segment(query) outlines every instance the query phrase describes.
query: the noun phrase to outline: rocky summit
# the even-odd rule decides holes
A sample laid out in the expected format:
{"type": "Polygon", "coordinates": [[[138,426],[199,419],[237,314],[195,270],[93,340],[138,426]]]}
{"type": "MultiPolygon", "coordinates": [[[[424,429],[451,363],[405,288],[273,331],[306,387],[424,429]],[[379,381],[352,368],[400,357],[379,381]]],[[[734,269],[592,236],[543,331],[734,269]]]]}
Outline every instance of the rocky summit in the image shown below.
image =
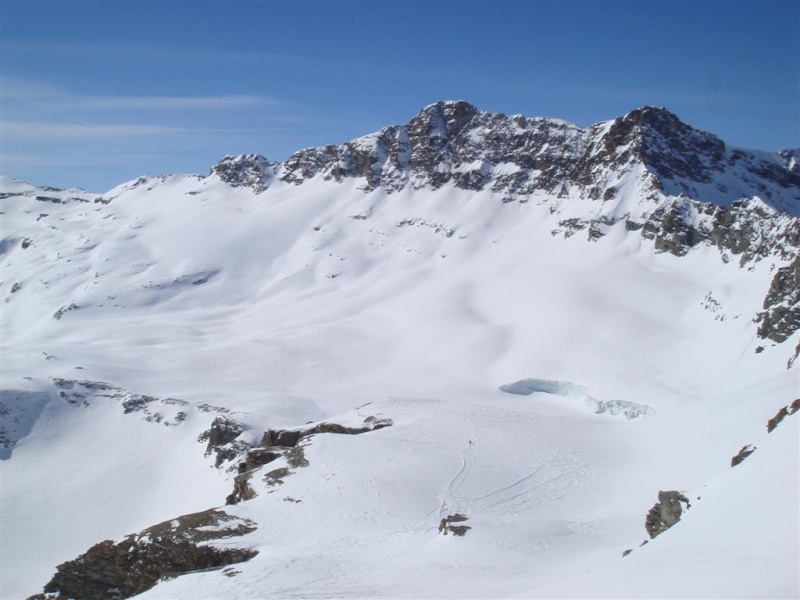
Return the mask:
{"type": "Polygon", "coordinates": [[[584,129],[557,119],[513,116],[483,112],[465,101],[435,103],[426,107],[406,124],[387,127],[376,133],[342,144],[298,151],[281,164],[272,163],[257,155],[227,157],[211,170],[232,185],[248,185],[259,191],[265,189],[273,178],[297,184],[319,175],[326,179],[361,178],[365,190],[381,187],[394,192],[408,187],[437,189],[448,183],[462,189],[476,190],[491,189],[505,201],[525,201],[542,194],[564,196],[573,191],[582,198],[612,200],[625,174],[641,174],[640,191],[647,193],[656,190],[726,206],[736,200],[756,196],[775,208],[795,214],[800,213],[800,173],[791,150],[770,155],[730,147],[714,135],[693,128],[664,108],[642,107],[609,122],[600,123],[584,129]]]}

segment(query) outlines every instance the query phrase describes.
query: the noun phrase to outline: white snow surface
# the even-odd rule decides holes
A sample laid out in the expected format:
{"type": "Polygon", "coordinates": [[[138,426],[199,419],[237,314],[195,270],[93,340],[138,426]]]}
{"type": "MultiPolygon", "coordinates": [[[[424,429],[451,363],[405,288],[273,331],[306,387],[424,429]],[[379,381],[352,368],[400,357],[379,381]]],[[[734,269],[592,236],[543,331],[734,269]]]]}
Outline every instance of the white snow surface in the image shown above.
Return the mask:
{"type": "MultiPolygon", "coordinates": [[[[677,598],[796,598],[800,593],[798,466],[800,413],[767,435],[766,421],[798,395],[798,370],[785,368],[797,337],[779,345],[758,340],[753,322],[781,259],[765,259],[743,267],[700,245],[683,257],[655,253],[652,244],[618,222],[598,241],[550,234],[564,216],[591,216],[615,207],[586,201],[561,206],[557,199],[505,204],[494,194],[452,188],[362,192],[357,182],[307,181],[300,187],[275,180],[264,193],[229,187],[215,177],[174,176],[133,181],[99,197],[77,190],[50,192],[2,178],[1,373],[8,434],[18,442],[1,454],[0,598],[22,598],[40,591],[59,565],[105,539],[117,539],[178,515],[223,505],[234,475],[215,468],[197,438],[218,414],[204,405],[219,407],[252,428],[241,437],[254,445],[267,428],[298,428],[313,420],[357,424],[369,416],[392,419],[393,426],[355,436],[320,434],[303,442],[309,466],[295,469],[280,486],[268,487],[262,475],[286,463],[266,464],[251,480],[258,497],[224,509],[257,522],[259,529],[235,542],[260,551],[231,578],[219,570],[189,574],[160,583],[141,598],[677,598]],[[84,403],[64,401],[53,378],[105,382],[129,393],[184,400],[186,420],[168,425],[124,412],[118,400],[99,392],[84,403]],[[660,490],[681,490],[693,505],[680,523],[642,548],[645,517],[660,490]],[[439,520],[455,512],[467,516],[465,537],[439,534],[439,520]],[[757,452],[732,470],[729,461],[747,443],[757,452]],[[536,381],[517,395],[499,387],[536,381]],[[620,418],[631,406],[639,409],[647,418],[620,418]],[[587,408],[586,397],[608,405],[587,408]]],[[[630,213],[635,201],[622,187],[617,201],[630,213]]]]}

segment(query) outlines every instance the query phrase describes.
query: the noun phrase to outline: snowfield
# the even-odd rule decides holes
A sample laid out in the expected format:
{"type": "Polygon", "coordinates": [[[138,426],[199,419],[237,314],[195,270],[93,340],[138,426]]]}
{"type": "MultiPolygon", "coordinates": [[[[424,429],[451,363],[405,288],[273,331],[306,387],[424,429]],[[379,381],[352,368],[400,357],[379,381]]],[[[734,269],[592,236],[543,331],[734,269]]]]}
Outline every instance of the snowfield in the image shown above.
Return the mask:
{"type": "Polygon", "coordinates": [[[619,220],[599,239],[559,232],[563,219],[632,209],[633,195],[620,194],[615,203],[548,196],[504,204],[491,190],[417,189],[362,191],[358,181],[311,179],[299,186],[276,180],[264,192],[232,187],[214,175],[141,178],[98,196],[77,190],[48,191],[2,178],[1,374],[5,448],[1,451],[0,597],[21,598],[40,592],[59,566],[103,540],[119,538],[180,515],[215,507],[258,523],[258,529],[229,543],[257,550],[258,556],[231,569],[196,572],[163,581],[140,598],[797,598],[800,594],[799,482],[800,416],[791,414],[769,435],[767,421],[799,395],[797,366],[786,369],[798,336],[781,344],[757,338],[754,321],[776,270],[790,262],[776,255],[741,266],[710,246],[699,245],[682,257],[660,252],[619,220]],[[198,438],[220,414],[250,427],[240,438],[255,447],[266,429],[291,429],[325,421],[356,427],[370,417],[391,419],[393,425],[357,435],[317,434],[300,441],[307,466],[290,466],[284,457],[257,469],[249,481],[257,497],[225,507],[236,471],[217,467],[198,438]],[[644,546],[644,521],[660,490],[679,490],[692,501],[681,522],[644,546]],[[464,536],[440,532],[441,521],[463,514],[464,536]],[[757,452],[733,469],[729,462],[744,444],[755,444],[757,452]],[[265,475],[281,467],[290,471],[279,483],[265,475]]]}

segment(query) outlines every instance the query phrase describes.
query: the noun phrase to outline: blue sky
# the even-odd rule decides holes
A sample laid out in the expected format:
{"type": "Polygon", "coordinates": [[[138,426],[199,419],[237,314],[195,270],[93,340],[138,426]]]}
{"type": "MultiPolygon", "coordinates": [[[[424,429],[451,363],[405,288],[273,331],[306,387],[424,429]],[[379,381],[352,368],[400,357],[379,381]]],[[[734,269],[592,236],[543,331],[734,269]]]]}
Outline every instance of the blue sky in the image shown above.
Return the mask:
{"type": "Polygon", "coordinates": [[[277,161],[304,147],[340,143],[391,124],[405,123],[423,106],[442,99],[463,99],[491,112],[558,117],[584,126],[621,115],[641,105],[665,106],[691,125],[713,132],[734,145],[769,150],[800,146],[800,1],[525,1],[353,1],[135,1],[51,2],[0,0],[0,173],[42,184],[82,187],[99,192],[138,176],[185,172],[204,173],[224,155],[255,152],[277,161]]]}

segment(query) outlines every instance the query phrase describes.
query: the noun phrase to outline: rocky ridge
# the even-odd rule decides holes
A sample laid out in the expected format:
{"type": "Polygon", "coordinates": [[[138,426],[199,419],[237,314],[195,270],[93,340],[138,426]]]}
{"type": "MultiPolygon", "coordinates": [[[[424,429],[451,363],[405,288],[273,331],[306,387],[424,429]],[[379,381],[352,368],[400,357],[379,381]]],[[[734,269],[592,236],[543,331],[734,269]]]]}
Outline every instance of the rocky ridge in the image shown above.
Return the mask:
{"type": "MultiPolygon", "coordinates": [[[[800,176],[797,148],[773,153],[750,151],[731,147],[712,134],[690,127],[665,108],[643,107],[613,120],[582,128],[560,120],[487,113],[464,101],[440,102],[425,107],[405,125],[394,125],[344,144],[301,150],[282,163],[273,163],[256,154],[224,158],[211,172],[234,187],[247,186],[260,193],[276,181],[297,185],[316,177],[331,181],[358,180],[364,193],[381,188],[390,194],[405,189],[438,189],[447,185],[466,190],[490,190],[502,202],[546,202],[557,215],[567,202],[596,201],[601,205],[587,210],[587,218],[563,218],[551,234],[567,237],[583,232],[590,242],[602,237],[617,225],[652,242],[655,251],[684,256],[697,246],[715,246],[724,261],[736,260],[742,266],[768,258],[780,264],[762,310],[756,317],[759,338],[781,344],[800,330],[800,286],[797,275],[797,259],[800,254],[800,176]]],[[[789,364],[800,354],[800,344],[789,364]]]]}
{"type": "Polygon", "coordinates": [[[778,269],[773,279],[763,304],[763,312],[759,313],[756,320],[759,324],[757,335],[763,339],[768,339],[777,343],[781,343],[789,339],[796,331],[800,330],[800,254],[788,266],[778,269]]]}
{"type": "Polygon", "coordinates": [[[190,572],[220,568],[252,559],[258,552],[249,548],[232,545],[229,540],[255,531],[256,525],[250,520],[234,516],[216,509],[211,509],[163,522],[116,542],[108,540],[99,543],[77,558],[59,565],[56,574],[44,587],[44,593],[32,596],[31,600],[61,599],[96,600],[129,598],[150,589],[163,579],[174,577],[190,572]]]}
{"type": "Polygon", "coordinates": [[[727,205],[738,199],[757,197],[783,211],[800,211],[800,178],[792,150],[773,154],[752,152],[730,147],[714,135],[693,128],[664,108],[643,107],[611,121],[584,128],[556,119],[509,116],[484,112],[465,101],[439,102],[425,107],[405,125],[395,125],[343,144],[300,150],[282,164],[272,163],[257,155],[226,157],[211,170],[231,185],[266,189],[273,180],[299,184],[316,176],[339,182],[346,178],[364,178],[362,189],[394,192],[408,187],[437,189],[449,183],[460,189],[477,190],[491,189],[505,201],[526,201],[534,195],[610,200],[617,194],[616,184],[638,164],[645,166],[640,183],[642,190],[727,205]]]}

